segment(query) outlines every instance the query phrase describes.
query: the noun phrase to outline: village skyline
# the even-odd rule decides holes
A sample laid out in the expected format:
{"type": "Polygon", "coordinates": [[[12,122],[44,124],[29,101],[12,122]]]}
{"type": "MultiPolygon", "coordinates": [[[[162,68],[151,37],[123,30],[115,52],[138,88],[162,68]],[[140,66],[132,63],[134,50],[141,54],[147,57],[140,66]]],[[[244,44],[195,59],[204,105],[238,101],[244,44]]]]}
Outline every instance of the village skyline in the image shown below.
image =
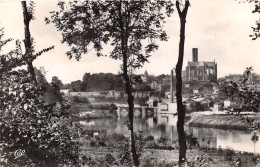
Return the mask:
{"type": "MultiPolygon", "coordinates": [[[[254,26],[257,16],[252,13],[254,6],[246,3],[242,4],[232,0],[228,1],[213,1],[207,2],[200,0],[191,1],[191,7],[187,16],[186,37],[183,70],[188,61],[192,61],[192,48],[198,48],[199,61],[215,61],[218,65],[218,77],[223,77],[229,74],[240,74],[244,71],[246,67],[252,66],[255,73],[260,73],[260,56],[259,41],[252,41],[249,35],[253,34],[251,27],[254,26]]],[[[36,59],[34,65],[38,68],[42,66],[47,72],[46,77],[49,82],[53,76],[57,76],[65,83],[69,83],[76,80],[81,80],[85,72],[94,73],[118,73],[121,62],[105,57],[97,57],[92,50],[88,55],[84,55],[80,61],[73,59],[68,59],[65,53],[69,50],[69,47],[61,43],[61,34],[55,30],[54,24],[46,25],[43,18],[50,16],[49,12],[56,9],[57,2],[45,1],[36,1],[35,20],[32,21],[31,32],[36,42],[36,51],[53,45],[56,47],[46,54],[36,59]]],[[[177,62],[179,34],[179,21],[176,10],[173,15],[166,20],[165,29],[170,39],[166,42],[158,42],[159,46],[159,50],[151,54],[153,56],[148,59],[150,63],[146,63],[143,68],[136,71],[137,74],[142,74],[146,69],[150,75],[170,74],[170,70],[174,68],[177,62]]],[[[1,20],[0,27],[5,27],[5,38],[9,38],[18,39],[22,41],[24,34],[22,14],[22,9],[20,3],[12,2],[0,2],[0,16],[6,18],[1,20]]],[[[14,47],[15,41],[5,47],[4,51],[14,47]]],[[[105,45],[105,50],[108,54],[110,47],[105,45]]]]}

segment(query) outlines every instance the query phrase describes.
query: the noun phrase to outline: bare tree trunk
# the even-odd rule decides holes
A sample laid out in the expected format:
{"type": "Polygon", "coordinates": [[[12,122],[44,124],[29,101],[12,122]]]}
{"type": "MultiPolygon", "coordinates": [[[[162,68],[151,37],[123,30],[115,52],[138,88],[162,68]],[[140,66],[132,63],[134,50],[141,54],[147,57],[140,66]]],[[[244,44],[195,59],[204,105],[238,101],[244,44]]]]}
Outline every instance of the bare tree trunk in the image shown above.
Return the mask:
{"type": "Polygon", "coordinates": [[[179,52],[178,61],[176,67],[176,91],[177,105],[178,119],[177,124],[178,138],[180,150],[179,151],[179,166],[183,165],[186,159],[186,151],[187,149],[186,140],[184,128],[185,110],[185,108],[182,101],[182,69],[184,53],[185,32],[185,29],[186,17],[189,5],[189,1],[186,1],[185,6],[185,7],[181,12],[179,3],[177,0],[176,5],[180,19],[180,33],[179,52]]]}
{"type": "Polygon", "coordinates": [[[121,47],[123,58],[123,76],[125,81],[125,85],[126,91],[128,97],[129,113],[129,127],[128,127],[130,132],[129,147],[130,147],[131,155],[133,163],[133,166],[138,167],[139,167],[140,163],[139,160],[139,156],[138,158],[135,142],[135,138],[133,125],[133,121],[134,103],[134,98],[132,94],[132,89],[130,77],[129,78],[127,66],[128,54],[127,47],[128,49],[128,35],[127,28],[124,28],[124,21],[122,17],[122,11],[121,13],[122,7],[122,0],[120,0],[119,9],[119,18],[121,34],[121,47]]]}
{"type": "Polygon", "coordinates": [[[25,38],[24,42],[25,46],[25,58],[27,65],[28,72],[30,73],[30,78],[31,76],[32,81],[36,83],[37,82],[36,80],[35,71],[32,62],[32,48],[31,37],[30,33],[29,24],[32,18],[32,14],[28,12],[27,8],[26,1],[22,1],[23,14],[24,20],[25,38]]]}

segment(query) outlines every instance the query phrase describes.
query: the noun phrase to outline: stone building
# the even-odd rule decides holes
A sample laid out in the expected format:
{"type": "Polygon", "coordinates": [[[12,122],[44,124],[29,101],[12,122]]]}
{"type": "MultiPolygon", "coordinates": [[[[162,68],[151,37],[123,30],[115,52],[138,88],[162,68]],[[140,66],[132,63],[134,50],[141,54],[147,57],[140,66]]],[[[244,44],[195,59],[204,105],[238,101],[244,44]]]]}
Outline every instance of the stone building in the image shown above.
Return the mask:
{"type": "Polygon", "coordinates": [[[192,62],[189,61],[186,67],[186,70],[182,72],[183,81],[212,81],[216,82],[217,80],[217,64],[215,61],[215,60],[212,62],[198,61],[198,48],[193,48],[192,51],[192,62]]]}
{"type": "Polygon", "coordinates": [[[148,81],[148,73],[146,69],[143,75],[142,74],[142,79],[144,83],[147,83],[148,81]]]}

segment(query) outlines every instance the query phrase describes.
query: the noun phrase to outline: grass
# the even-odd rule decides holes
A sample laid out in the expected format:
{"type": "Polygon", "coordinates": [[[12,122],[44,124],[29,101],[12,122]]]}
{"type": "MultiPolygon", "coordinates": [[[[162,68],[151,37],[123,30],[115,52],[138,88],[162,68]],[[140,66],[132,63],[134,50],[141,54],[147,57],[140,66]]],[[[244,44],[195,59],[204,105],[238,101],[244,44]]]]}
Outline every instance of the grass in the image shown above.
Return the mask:
{"type": "Polygon", "coordinates": [[[241,119],[241,117],[240,116],[230,115],[199,115],[201,116],[196,116],[190,120],[189,125],[193,126],[204,127],[208,127],[224,129],[230,128],[228,129],[246,130],[252,128],[252,125],[246,121],[241,119]]]}
{"type": "MultiPolygon", "coordinates": [[[[99,131],[99,136],[91,138],[84,138],[83,143],[82,154],[90,159],[87,160],[86,163],[93,166],[131,166],[131,162],[130,164],[127,159],[130,155],[128,151],[128,138],[122,135],[113,133],[111,134],[107,134],[106,131],[99,131]],[[103,163],[98,163],[101,161],[103,163]]],[[[247,166],[253,167],[260,163],[260,155],[254,155],[251,153],[246,153],[236,152],[231,149],[214,148],[202,147],[189,147],[186,154],[188,166],[193,167],[203,166],[212,167],[230,167],[235,166],[238,159],[241,159],[242,166],[247,166]]],[[[173,166],[177,166],[178,162],[179,149],[178,148],[177,139],[174,141],[163,137],[158,139],[154,139],[151,135],[150,137],[144,138],[144,145],[141,154],[140,160],[141,166],[147,167],[166,166],[164,167],[173,166]],[[167,147],[171,149],[163,149],[167,147]],[[154,143],[152,146],[149,144],[154,143]]],[[[141,143],[138,139],[136,143],[141,143]]],[[[137,144],[137,149],[141,146],[137,144]]]]}

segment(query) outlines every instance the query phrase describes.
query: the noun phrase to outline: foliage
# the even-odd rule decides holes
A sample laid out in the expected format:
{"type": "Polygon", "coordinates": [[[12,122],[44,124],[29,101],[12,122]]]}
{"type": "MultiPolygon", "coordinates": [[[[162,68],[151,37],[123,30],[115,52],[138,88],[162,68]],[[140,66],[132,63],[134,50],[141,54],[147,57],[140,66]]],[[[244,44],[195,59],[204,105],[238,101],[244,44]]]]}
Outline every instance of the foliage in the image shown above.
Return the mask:
{"type": "Polygon", "coordinates": [[[251,142],[252,140],[255,144],[258,140],[259,138],[259,135],[258,137],[256,133],[253,133],[255,134],[251,137],[251,142]]]}
{"type": "MultiPolygon", "coordinates": [[[[249,36],[253,39],[251,40],[257,40],[255,39],[260,38],[260,19],[258,20],[256,20],[255,27],[251,27],[253,31],[253,34],[249,36]]],[[[255,13],[260,14],[260,1],[258,0],[236,0],[240,2],[239,3],[243,2],[254,3],[255,7],[253,11],[252,9],[252,13],[255,13]]]]}
{"type": "Polygon", "coordinates": [[[70,139],[70,131],[67,127],[67,125],[62,124],[60,120],[65,118],[69,115],[65,110],[65,106],[61,103],[56,103],[46,106],[43,99],[44,99],[45,85],[33,85],[27,77],[25,71],[16,71],[16,73],[12,72],[4,74],[4,77],[2,85],[3,90],[1,94],[1,142],[1,150],[3,151],[2,162],[9,164],[15,164],[35,166],[43,166],[49,163],[53,165],[56,164],[65,164],[76,163],[77,159],[76,148],[70,139]],[[14,160],[14,152],[19,149],[22,149],[26,151],[26,156],[18,159],[14,160]],[[36,153],[38,157],[34,157],[36,153]]]}
{"type": "Polygon", "coordinates": [[[52,78],[51,85],[57,89],[60,90],[60,88],[61,88],[63,84],[61,80],[56,76],[53,76],[52,78]]]}
{"type": "MultiPolygon", "coordinates": [[[[45,102],[45,97],[46,89],[53,86],[47,84],[44,79],[44,75],[40,75],[41,81],[37,84],[30,79],[29,72],[24,70],[14,69],[15,68],[33,61],[36,57],[53,48],[52,46],[37,53],[35,53],[33,48],[29,54],[22,54],[21,45],[19,41],[16,41],[16,48],[6,54],[1,54],[0,73],[0,116],[1,120],[0,127],[0,149],[1,153],[0,162],[0,166],[57,166],[58,164],[63,165],[74,165],[78,163],[77,146],[77,142],[72,142],[71,137],[72,129],[68,129],[68,125],[65,124],[68,114],[66,111],[66,105],[63,104],[63,101],[56,101],[48,105],[45,102]],[[15,157],[15,152],[18,150],[25,150],[24,154],[20,157],[15,157]]],[[[2,40],[3,32],[1,29],[0,42],[0,50],[7,43],[12,39],[2,40]]],[[[32,9],[28,8],[32,18],[32,9]]]]}
{"type": "Polygon", "coordinates": [[[243,77],[238,81],[242,81],[239,83],[240,82],[231,81],[233,80],[223,79],[220,83],[221,88],[222,92],[224,89],[224,93],[226,93],[228,97],[232,99],[232,100],[236,100],[240,105],[244,111],[248,111],[259,112],[260,110],[260,99],[259,101],[260,94],[260,90],[256,87],[249,86],[252,84],[250,83],[248,83],[251,76],[251,72],[247,68],[244,73],[248,73],[247,75],[243,75],[243,77]]]}
{"type": "Polygon", "coordinates": [[[70,1],[68,5],[63,2],[58,2],[59,10],[51,12],[51,20],[46,19],[46,23],[53,22],[59,32],[60,30],[62,34],[62,42],[70,46],[71,50],[66,53],[69,58],[75,57],[78,61],[81,57],[81,55],[89,52],[90,47],[93,47],[97,56],[104,56],[103,44],[109,44],[112,46],[112,50],[109,55],[110,58],[122,60],[122,64],[121,68],[123,72],[122,76],[124,76],[126,92],[128,96],[129,112],[129,128],[131,135],[130,146],[132,153],[134,166],[139,166],[139,161],[136,152],[133,128],[133,120],[134,98],[132,95],[132,88],[131,75],[134,70],[143,66],[146,61],[147,63],[152,51],[158,50],[158,46],[155,42],[156,39],[167,41],[166,32],[162,30],[165,17],[162,11],[163,11],[169,16],[173,11],[172,7],[173,5],[171,1],[121,1],[70,1]],[[147,43],[143,42],[147,39],[147,43]]]}
{"type": "Polygon", "coordinates": [[[128,60],[132,56],[137,56],[127,64],[136,67],[140,67],[142,63],[146,62],[150,52],[158,48],[153,39],[158,38],[165,41],[167,38],[166,33],[162,29],[162,24],[164,20],[164,15],[160,12],[166,7],[166,11],[168,15],[172,13],[172,4],[170,1],[166,2],[162,1],[158,2],[144,1],[145,2],[137,1],[133,1],[129,3],[125,1],[121,2],[124,9],[122,12],[124,30],[120,30],[119,13],[120,1],[109,1],[105,2],[97,1],[86,1],[82,2],[74,1],[67,4],[60,2],[58,4],[61,10],[51,12],[51,21],[46,17],[46,23],[54,23],[58,31],[62,31],[62,42],[68,44],[71,48],[71,50],[67,52],[69,58],[75,57],[78,61],[82,55],[89,51],[88,47],[92,45],[97,52],[97,56],[102,56],[101,50],[103,49],[102,44],[107,44],[109,41],[114,48],[110,55],[111,58],[116,59],[122,59],[120,51],[121,45],[120,31],[125,31],[127,27],[127,32],[129,40],[128,41],[129,55],[128,60]],[[148,44],[145,48],[145,55],[141,54],[142,48],[141,41],[147,38],[150,39],[148,44]]]}
{"type": "Polygon", "coordinates": [[[149,99],[149,97],[144,97],[142,98],[136,99],[136,103],[140,105],[141,106],[147,106],[147,102],[149,99]]]}
{"type": "Polygon", "coordinates": [[[71,87],[69,88],[73,91],[77,92],[84,91],[88,92],[95,91],[104,91],[113,90],[120,91],[124,90],[124,86],[122,78],[121,78],[116,75],[109,73],[101,73],[95,74],[85,73],[82,81],[79,80],[71,82],[71,87]]]}
{"type": "Polygon", "coordinates": [[[76,96],[72,96],[71,98],[70,96],[70,100],[73,102],[79,103],[83,103],[90,104],[90,103],[87,97],[76,96]]]}
{"type": "Polygon", "coordinates": [[[233,149],[228,149],[225,151],[225,155],[223,156],[225,156],[225,160],[232,161],[233,159],[233,155],[234,157],[235,153],[233,149]]]}
{"type": "Polygon", "coordinates": [[[199,146],[198,138],[195,137],[191,134],[186,134],[186,140],[190,147],[195,147],[199,146]]]}

